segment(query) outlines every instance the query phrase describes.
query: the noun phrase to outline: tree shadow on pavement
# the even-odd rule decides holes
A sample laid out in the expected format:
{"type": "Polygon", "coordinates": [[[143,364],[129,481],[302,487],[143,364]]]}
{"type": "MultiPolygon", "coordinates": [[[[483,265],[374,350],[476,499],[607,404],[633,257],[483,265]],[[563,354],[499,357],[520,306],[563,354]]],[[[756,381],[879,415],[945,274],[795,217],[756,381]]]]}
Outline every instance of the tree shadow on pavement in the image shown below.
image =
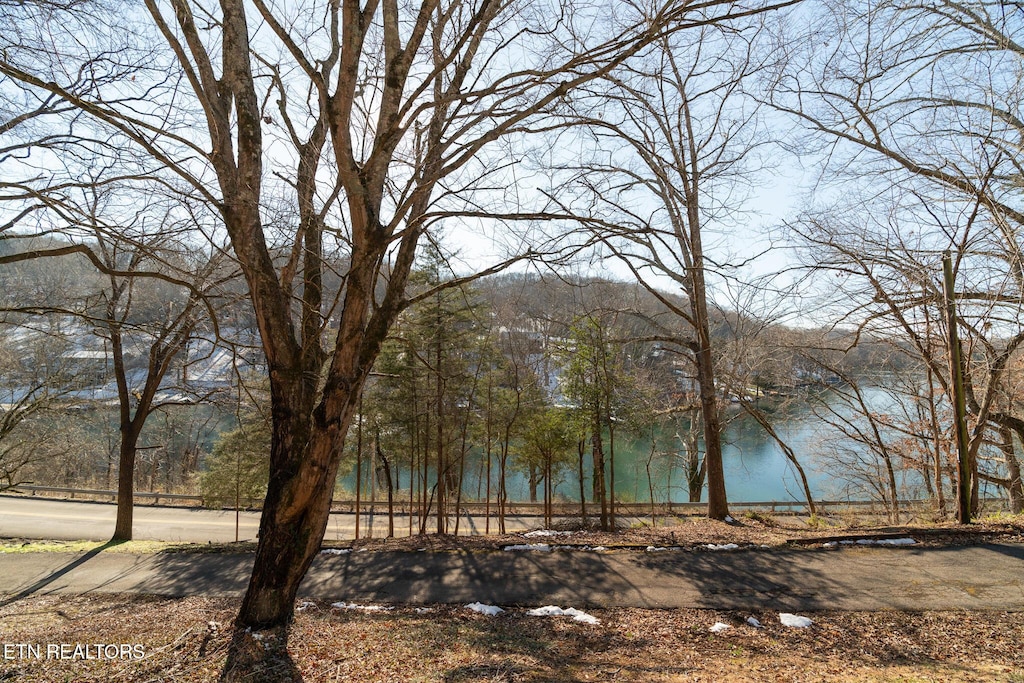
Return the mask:
{"type": "Polygon", "coordinates": [[[854,597],[832,568],[825,551],[781,549],[772,548],[729,550],[691,549],[678,551],[650,552],[636,556],[636,563],[679,589],[692,591],[693,598],[689,607],[710,609],[775,610],[817,610],[833,608],[837,600],[848,600],[854,597]]]}
{"type": "Polygon", "coordinates": [[[98,547],[88,551],[56,570],[15,594],[0,601],[0,607],[4,607],[26,598],[42,590],[56,581],[93,559],[107,549],[121,545],[125,541],[115,541],[111,540],[98,547]]]}
{"type": "Polygon", "coordinates": [[[254,558],[253,553],[172,553],[152,555],[141,568],[127,568],[123,574],[108,581],[105,587],[109,590],[119,590],[172,597],[200,596],[213,597],[241,596],[246,589],[252,570],[254,558]]]}
{"type": "Polygon", "coordinates": [[[631,577],[624,575],[598,555],[593,553],[471,552],[460,551],[435,553],[378,552],[318,558],[299,593],[313,597],[414,604],[483,602],[502,605],[533,604],[542,599],[548,602],[604,604],[600,596],[636,592],[631,577]]]}
{"type": "Polygon", "coordinates": [[[807,555],[798,564],[791,551],[757,550],[720,553],[684,550],[661,552],[594,552],[557,550],[549,553],[540,552],[362,553],[318,558],[300,591],[300,595],[321,598],[413,604],[482,602],[501,605],[544,605],[653,608],[820,609],[832,606],[830,596],[847,589],[831,578],[822,563],[807,555]]]}

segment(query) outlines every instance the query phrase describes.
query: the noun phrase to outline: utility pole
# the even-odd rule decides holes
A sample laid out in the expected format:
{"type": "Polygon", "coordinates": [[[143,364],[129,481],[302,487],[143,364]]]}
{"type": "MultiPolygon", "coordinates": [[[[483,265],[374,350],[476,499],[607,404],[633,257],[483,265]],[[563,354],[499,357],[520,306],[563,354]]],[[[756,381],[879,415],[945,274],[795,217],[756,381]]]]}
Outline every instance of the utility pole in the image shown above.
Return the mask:
{"type": "Polygon", "coordinates": [[[952,377],[956,434],[958,454],[958,522],[962,524],[971,524],[971,500],[972,488],[964,384],[963,368],[954,293],[954,278],[950,251],[946,250],[943,255],[944,297],[949,339],[950,361],[952,377]]]}

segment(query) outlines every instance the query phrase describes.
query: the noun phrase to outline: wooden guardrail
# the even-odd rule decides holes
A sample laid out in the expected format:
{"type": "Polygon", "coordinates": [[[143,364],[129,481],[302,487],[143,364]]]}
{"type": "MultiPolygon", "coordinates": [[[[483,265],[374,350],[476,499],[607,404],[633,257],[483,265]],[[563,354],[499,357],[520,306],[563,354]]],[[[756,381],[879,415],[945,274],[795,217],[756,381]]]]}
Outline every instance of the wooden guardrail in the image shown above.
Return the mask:
{"type": "MultiPolygon", "coordinates": [[[[66,497],[71,499],[87,497],[108,498],[112,501],[116,501],[117,491],[94,489],[82,489],[63,487],[53,487],[29,485],[18,485],[7,491],[9,493],[21,493],[25,492],[32,496],[40,494],[56,494],[60,497],[66,497]]],[[[169,503],[175,501],[191,501],[202,505],[203,497],[198,495],[164,493],[160,492],[134,492],[135,499],[152,500],[154,505],[159,505],[161,500],[169,503]]]]}
{"type": "MultiPolygon", "coordinates": [[[[671,515],[701,515],[706,508],[706,503],[657,503],[652,507],[649,503],[615,502],[616,515],[648,517],[653,513],[658,516],[671,515]]],[[[117,492],[110,490],[20,485],[7,491],[35,496],[68,498],[73,499],[94,498],[116,501],[117,492]]],[[[138,491],[133,494],[137,502],[150,502],[154,505],[203,506],[204,499],[201,495],[138,491]]],[[[734,509],[762,510],[772,513],[806,513],[806,502],[794,501],[730,501],[729,506],[734,509]]],[[[874,501],[824,501],[815,501],[816,506],[823,511],[833,509],[859,511],[885,512],[884,505],[874,501]]],[[[544,504],[540,502],[510,502],[505,505],[506,516],[543,516],[544,504]]],[[[482,502],[463,502],[460,507],[461,514],[481,516],[489,511],[492,516],[497,516],[498,506],[493,500],[489,505],[482,502]]],[[[369,501],[359,501],[360,513],[387,514],[388,502],[379,500],[369,501]]],[[[552,508],[556,517],[579,516],[580,503],[556,503],[552,508]]],[[[931,508],[932,500],[900,500],[901,511],[925,510],[931,508]]],[[[418,504],[406,500],[393,502],[396,515],[417,514],[420,510],[418,504]]],[[[356,511],[356,500],[334,500],[331,511],[350,514],[356,511]]],[[[1001,498],[987,498],[983,500],[985,506],[1006,507],[1006,500],[1001,498]]],[[[585,512],[589,516],[597,516],[600,512],[599,504],[588,501],[585,512]]],[[[245,509],[258,509],[263,501],[245,500],[245,509]]]]}

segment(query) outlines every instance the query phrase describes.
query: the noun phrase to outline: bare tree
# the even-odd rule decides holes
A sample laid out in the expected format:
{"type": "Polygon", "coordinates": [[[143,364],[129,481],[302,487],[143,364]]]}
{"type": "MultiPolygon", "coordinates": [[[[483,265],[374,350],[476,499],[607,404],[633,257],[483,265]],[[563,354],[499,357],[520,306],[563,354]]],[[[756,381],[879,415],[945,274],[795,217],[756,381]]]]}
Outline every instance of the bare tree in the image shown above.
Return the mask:
{"type": "MultiPolygon", "coordinates": [[[[1001,426],[1016,431],[1020,408],[1014,404],[1010,368],[1020,355],[1024,337],[1020,327],[1020,297],[1006,281],[1004,254],[991,248],[992,231],[984,229],[978,215],[962,217],[951,202],[944,217],[937,213],[914,214],[907,206],[896,206],[880,218],[865,210],[855,224],[834,214],[820,213],[792,227],[805,246],[805,257],[817,272],[827,275],[827,288],[838,319],[854,328],[853,344],[884,338],[919,376],[924,393],[901,391],[912,404],[922,399],[925,413],[905,416],[901,430],[909,437],[917,430],[908,425],[922,420],[934,441],[935,484],[941,490],[949,434],[941,424],[951,418],[952,379],[941,283],[938,246],[960,232],[960,268],[961,334],[965,341],[965,378],[971,430],[968,451],[975,511],[981,472],[979,457],[997,437],[1001,426]],[[941,220],[935,230],[929,230],[929,221],[941,220]]],[[[870,404],[858,398],[857,403],[864,414],[872,412],[870,404]]],[[[1010,452],[1007,466],[1012,469],[1015,459],[1010,452]]],[[[892,384],[892,376],[877,380],[892,384]]]]}
{"type": "Polygon", "coordinates": [[[0,106],[0,149],[5,164],[0,190],[0,238],[5,242],[0,266],[48,258],[50,266],[87,274],[81,281],[43,298],[29,296],[7,302],[5,309],[25,315],[64,315],[78,320],[88,331],[104,340],[102,350],[92,350],[112,362],[119,408],[119,462],[118,511],[113,540],[131,539],[137,452],[146,419],[161,406],[181,401],[166,397],[168,373],[202,320],[211,321],[208,289],[220,278],[223,255],[190,239],[203,211],[170,179],[151,172],[164,161],[126,152],[127,139],[107,124],[87,103],[101,100],[110,111],[148,109],[149,99],[159,99],[170,78],[156,63],[147,63],[152,54],[137,34],[109,17],[119,15],[102,3],[68,2],[5,3],[0,106]],[[146,357],[141,382],[132,363],[141,347],[146,357]],[[90,48],[84,48],[80,36],[89,36],[90,48]],[[73,73],[67,69],[72,62],[80,67],[73,73]]]}
{"type": "Polygon", "coordinates": [[[1006,366],[1022,342],[1019,320],[1024,281],[1021,233],[1024,217],[1019,199],[1021,164],[1019,141],[1024,128],[1021,107],[1024,23],[1019,8],[1005,2],[940,0],[933,3],[891,0],[868,3],[827,3],[811,20],[801,45],[770,91],[772,103],[804,124],[810,133],[807,150],[822,159],[822,186],[849,200],[831,212],[833,216],[855,209],[864,217],[861,221],[807,219],[798,231],[804,244],[831,245],[833,258],[818,250],[843,290],[865,285],[868,298],[846,308],[853,325],[884,327],[883,319],[916,350],[944,394],[951,395],[947,354],[936,354],[931,337],[944,325],[934,307],[939,254],[949,248],[955,255],[957,305],[963,315],[960,331],[967,344],[968,404],[972,425],[970,457],[975,459],[992,425],[1002,425],[1020,434],[1020,417],[1001,397],[1006,366]]]}
{"type": "Polygon", "coordinates": [[[47,205],[35,212],[34,221],[21,220],[18,232],[6,235],[11,252],[0,257],[0,265],[47,259],[53,264],[66,264],[82,255],[100,272],[59,295],[59,300],[15,304],[5,307],[22,315],[61,315],[80,321],[83,327],[102,340],[103,363],[110,362],[118,401],[118,509],[112,540],[131,540],[132,534],[136,464],[142,434],[148,418],[159,409],[173,404],[195,403],[209,397],[207,391],[194,392],[177,382],[172,371],[189,341],[204,327],[210,328],[212,307],[209,297],[232,273],[220,267],[221,256],[192,255],[184,235],[191,231],[191,217],[176,221],[174,214],[153,215],[161,207],[158,198],[149,195],[143,201],[151,205],[125,217],[124,201],[139,196],[109,184],[109,179],[82,178],[80,188],[69,187],[39,195],[47,205]],[[33,248],[42,239],[40,230],[25,232],[32,224],[45,226],[44,231],[61,224],[61,241],[33,248]]]}
{"type": "Polygon", "coordinates": [[[743,92],[750,81],[768,65],[759,48],[761,16],[746,22],[702,27],[699,31],[664,37],[599,81],[587,86],[571,120],[583,140],[584,156],[563,188],[579,197],[572,203],[560,200],[565,209],[580,216],[596,241],[631,271],[638,281],[689,326],[689,338],[672,340],[688,349],[693,362],[703,424],[709,517],[722,520],[729,515],[722,462],[720,393],[716,388],[716,360],[710,311],[714,308],[709,278],[730,277],[729,254],[716,254],[708,236],[736,222],[739,195],[761,165],[760,148],[766,141],[756,103],[743,92]],[[676,301],[660,292],[666,282],[678,286],[685,299],[676,301]]]}
{"type": "Polygon", "coordinates": [[[17,320],[5,319],[0,338],[0,438],[0,492],[28,482],[23,478],[30,466],[42,459],[40,442],[48,430],[39,429],[40,422],[36,419],[58,405],[63,398],[80,386],[73,362],[67,357],[73,342],[52,321],[27,320],[20,316],[6,316],[17,320]]]}
{"type": "MultiPolygon", "coordinates": [[[[216,268],[215,263],[202,264],[196,276],[197,286],[196,291],[160,299],[159,313],[139,320],[140,285],[138,278],[109,276],[109,284],[102,292],[102,307],[94,322],[100,326],[100,336],[109,341],[118,398],[120,442],[118,466],[118,511],[112,540],[131,540],[134,503],[134,485],[140,437],[149,417],[160,409],[175,404],[200,402],[209,392],[201,390],[197,396],[185,386],[178,385],[179,392],[188,390],[189,396],[168,390],[176,385],[172,370],[179,357],[204,321],[205,314],[203,297],[216,282],[216,277],[208,284],[204,282],[216,268]],[[134,343],[145,349],[144,370],[141,383],[135,381],[126,363],[127,346],[134,343]]],[[[154,247],[150,246],[146,251],[136,251],[128,256],[129,270],[137,268],[154,255],[154,247]]],[[[105,260],[117,261],[116,246],[102,243],[105,260]]]]}
{"type": "MultiPolygon", "coordinates": [[[[442,215],[499,215],[469,195],[505,167],[504,156],[488,157],[497,141],[534,130],[576,87],[605,73],[631,52],[668,31],[728,20],[758,10],[719,0],[692,7],[684,1],[652,7],[609,2],[603,25],[592,24],[596,7],[509,2],[425,2],[418,6],[345,0],[316,9],[226,0],[215,10],[183,0],[147,0],[146,7],[182,80],[180,89],[165,93],[159,109],[125,107],[73,91],[59,74],[39,74],[23,62],[0,64],[0,73],[73,104],[129,140],[133,148],[159,163],[217,210],[248,284],[270,372],[273,424],[270,486],[265,503],[254,570],[240,613],[225,676],[231,680],[285,651],[260,645],[260,632],[271,631],[283,645],[297,588],[322,539],[341,450],[363,385],[388,330],[407,301],[403,293],[421,235],[442,215]],[[325,301],[322,285],[324,242],[343,243],[349,257],[339,300],[325,301]],[[274,170],[288,178],[288,201],[296,205],[299,221],[274,233],[267,218],[274,170]],[[279,269],[269,250],[275,233],[290,256],[279,269]],[[272,145],[289,152],[275,155],[280,170],[266,165],[272,145]]],[[[537,217],[513,206],[506,218],[537,217]]]]}
{"type": "MultiPolygon", "coordinates": [[[[774,441],[797,477],[809,514],[817,515],[818,511],[805,468],[798,455],[776,426],[771,413],[785,414],[791,405],[808,397],[797,395],[796,386],[814,378],[800,361],[810,350],[807,346],[820,347],[821,343],[811,331],[800,333],[785,326],[785,321],[793,315],[789,288],[781,290],[771,282],[778,274],[755,279],[754,284],[734,283],[729,292],[733,303],[732,312],[720,311],[722,320],[719,346],[720,378],[732,400],[774,441]],[[764,407],[764,400],[769,401],[770,410],[764,407]]],[[[812,359],[811,367],[818,368],[812,359]]]]}

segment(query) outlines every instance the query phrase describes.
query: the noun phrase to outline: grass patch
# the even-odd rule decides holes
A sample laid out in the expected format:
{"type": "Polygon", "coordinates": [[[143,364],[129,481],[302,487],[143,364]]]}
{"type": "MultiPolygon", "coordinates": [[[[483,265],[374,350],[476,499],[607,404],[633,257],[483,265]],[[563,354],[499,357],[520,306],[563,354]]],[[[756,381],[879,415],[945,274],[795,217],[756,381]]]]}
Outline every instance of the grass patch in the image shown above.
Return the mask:
{"type": "Polygon", "coordinates": [[[976,520],[977,523],[988,524],[1005,524],[1018,525],[1024,523],[1024,514],[1015,514],[1008,512],[1002,511],[993,513],[987,514],[976,520]]]}
{"type": "Polygon", "coordinates": [[[0,542],[0,553],[10,554],[27,553],[86,553],[101,550],[107,553],[144,554],[173,553],[213,553],[254,552],[256,547],[255,542],[198,544],[142,540],[124,541],[120,542],[80,540],[76,541],[7,539],[0,542]]]}
{"type": "Polygon", "coordinates": [[[748,521],[758,523],[769,528],[777,528],[781,525],[768,513],[751,510],[747,510],[743,515],[743,518],[748,521]]]}

